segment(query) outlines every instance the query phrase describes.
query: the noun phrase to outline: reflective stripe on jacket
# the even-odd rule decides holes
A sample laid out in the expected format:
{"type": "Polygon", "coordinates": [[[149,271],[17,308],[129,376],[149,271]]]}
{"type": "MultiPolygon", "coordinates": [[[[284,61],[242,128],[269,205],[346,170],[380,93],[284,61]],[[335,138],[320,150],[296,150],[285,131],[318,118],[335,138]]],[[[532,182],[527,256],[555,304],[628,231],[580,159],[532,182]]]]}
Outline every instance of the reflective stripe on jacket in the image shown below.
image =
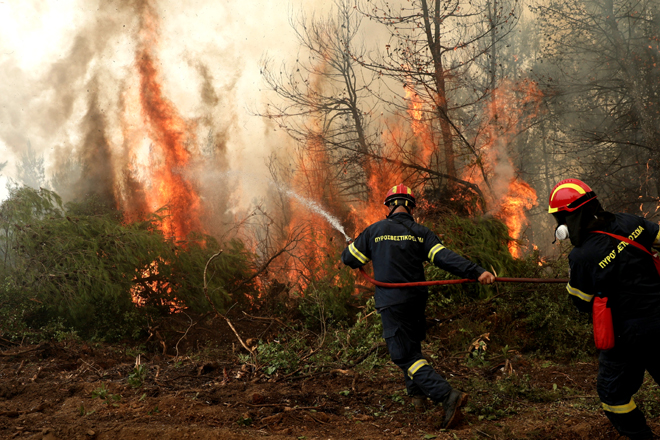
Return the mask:
{"type": "MultiPolygon", "coordinates": [[[[374,279],[388,283],[400,283],[425,281],[423,262],[427,261],[459,277],[477,279],[485,270],[474,263],[447,249],[431,230],[415,222],[410,214],[397,212],[388,218],[375,223],[366,228],[342,253],[342,262],[353,268],[357,268],[373,260],[374,279]]],[[[375,302],[378,309],[414,300],[425,299],[428,295],[428,287],[385,288],[376,286],[375,302]]]]}

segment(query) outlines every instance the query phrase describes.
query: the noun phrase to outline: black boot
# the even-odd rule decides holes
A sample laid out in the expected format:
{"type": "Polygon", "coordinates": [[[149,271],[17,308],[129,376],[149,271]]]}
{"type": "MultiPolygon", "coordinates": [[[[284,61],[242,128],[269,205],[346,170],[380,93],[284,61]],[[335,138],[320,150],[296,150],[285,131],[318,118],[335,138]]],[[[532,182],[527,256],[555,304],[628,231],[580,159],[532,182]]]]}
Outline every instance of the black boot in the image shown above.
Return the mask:
{"type": "Polygon", "coordinates": [[[442,428],[447,429],[451,428],[460,418],[460,409],[468,402],[468,395],[456,389],[452,389],[442,402],[445,413],[442,428]]]}

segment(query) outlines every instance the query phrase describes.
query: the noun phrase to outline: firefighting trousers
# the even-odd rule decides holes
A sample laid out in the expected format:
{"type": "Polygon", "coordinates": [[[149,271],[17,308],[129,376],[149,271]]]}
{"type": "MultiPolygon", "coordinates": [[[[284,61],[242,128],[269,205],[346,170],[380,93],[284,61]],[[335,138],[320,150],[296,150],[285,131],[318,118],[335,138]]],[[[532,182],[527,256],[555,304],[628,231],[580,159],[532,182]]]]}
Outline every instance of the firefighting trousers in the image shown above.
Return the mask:
{"type": "Polygon", "coordinates": [[[605,414],[620,434],[628,437],[633,440],[639,440],[651,438],[652,433],[646,422],[644,414],[636,405],[632,396],[639,390],[642,384],[647,370],[656,383],[660,384],[660,353],[654,347],[660,337],[660,319],[645,318],[641,319],[628,320],[615,327],[617,335],[614,349],[602,351],[599,357],[599,369],[597,381],[597,389],[605,414]]]}
{"type": "Polygon", "coordinates": [[[445,379],[437,373],[424,357],[421,351],[421,344],[426,334],[426,326],[424,312],[426,306],[425,301],[416,302],[396,305],[380,310],[383,327],[383,336],[386,342],[392,362],[402,369],[408,394],[412,396],[424,395],[436,402],[442,401],[452,388],[445,379]]]}

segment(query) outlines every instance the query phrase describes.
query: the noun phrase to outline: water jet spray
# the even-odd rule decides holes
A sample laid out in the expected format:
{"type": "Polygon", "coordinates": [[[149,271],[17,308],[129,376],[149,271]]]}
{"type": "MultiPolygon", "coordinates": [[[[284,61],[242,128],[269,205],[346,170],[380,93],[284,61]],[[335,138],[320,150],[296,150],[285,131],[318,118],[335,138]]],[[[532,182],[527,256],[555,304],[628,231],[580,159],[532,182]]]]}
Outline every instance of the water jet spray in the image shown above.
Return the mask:
{"type": "Polygon", "coordinates": [[[274,187],[279,191],[287,196],[296,200],[309,210],[323,217],[331,226],[342,234],[348,243],[352,242],[352,238],[347,235],[343,227],[338,219],[329,213],[317,202],[300,195],[289,188],[284,187],[283,185],[270,179],[243,172],[235,171],[228,171],[221,174],[227,176],[233,175],[244,178],[248,178],[256,182],[262,182],[274,187]]]}

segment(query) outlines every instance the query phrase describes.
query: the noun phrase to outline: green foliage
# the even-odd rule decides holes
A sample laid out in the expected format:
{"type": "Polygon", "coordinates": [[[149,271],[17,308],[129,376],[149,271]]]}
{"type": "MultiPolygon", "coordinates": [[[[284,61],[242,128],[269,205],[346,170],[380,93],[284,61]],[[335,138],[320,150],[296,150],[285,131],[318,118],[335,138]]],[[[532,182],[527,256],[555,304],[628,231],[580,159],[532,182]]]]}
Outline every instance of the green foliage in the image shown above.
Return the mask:
{"type": "MultiPolygon", "coordinates": [[[[452,214],[436,218],[434,223],[426,225],[439,235],[447,248],[476,263],[499,276],[516,276],[519,272],[518,263],[510,254],[507,245],[511,241],[506,225],[493,217],[475,219],[462,217],[452,214]]],[[[473,297],[488,298],[494,294],[494,287],[475,284],[470,285],[443,286],[433,290],[441,290],[447,305],[451,302],[451,297],[467,295],[473,297]]],[[[427,280],[433,280],[457,279],[455,276],[433,265],[428,265],[426,269],[427,280]]]]}
{"type": "Polygon", "coordinates": [[[10,196],[0,205],[0,249],[1,269],[6,270],[16,264],[15,252],[19,247],[18,238],[32,222],[41,220],[49,217],[54,218],[61,217],[63,208],[61,199],[54,193],[42,188],[38,190],[24,186],[11,185],[7,187],[10,196]]]}
{"type": "MultiPolygon", "coordinates": [[[[92,399],[98,398],[102,400],[104,404],[108,405],[112,405],[114,407],[119,407],[118,403],[121,399],[121,395],[115,394],[110,393],[104,382],[101,386],[92,391],[92,399]]],[[[81,405],[80,411],[80,415],[85,415],[90,414],[85,411],[83,406],[81,405]]]]}
{"type": "Polygon", "coordinates": [[[400,405],[405,405],[406,403],[406,399],[405,399],[400,391],[396,391],[390,396],[391,400],[400,405]]]}
{"type": "MultiPolygon", "coordinates": [[[[483,334],[490,333],[491,340],[488,351],[474,353],[465,360],[469,366],[476,367],[488,362],[491,356],[505,346],[515,347],[522,351],[560,358],[584,357],[593,354],[592,330],[587,316],[579,313],[569,299],[563,284],[538,284],[498,283],[492,286],[471,285],[441,286],[431,288],[427,316],[438,317],[459,311],[458,316],[443,330],[453,334],[446,348],[453,351],[465,351],[473,340],[483,334]]],[[[437,219],[433,227],[437,233],[443,235],[443,241],[447,247],[500,276],[532,278],[568,278],[568,265],[565,257],[554,260],[543,260],[536,250],[521,259],[512,259],[507,247],[510,239],[505,225],[496,219],[476,219],[462,218],[455,215],[446,215],[437,219]]],[[[427,279],[450,279],[455,277],[434,266],[427,266],[427,279]]]]}
{"type": "MultiPolygon", "coordinates": [[[[157,227],[167,211],[162,211],[139,222],[125,223],[120,213],[93,198],[63,207],[57,195],[49,191],[15,187],[10,190],[10,197],[0,205],[0,281],[0,316],[9,324],[1,329],[10,337],[51,326],[53,322],[61,322],[62,329],[75,332],[82,337],[109,340],[139,337],[149,323],[184,307],[200,314],[211,308],[203,292],[203,272],[207,259],[221,247],[213,237],[192,234],[185,242],[174,242],[164,237],[157,227]]],[[[251,274],[248,263],[250,256],[239,240],[223,243],[224,253],[211,264],[207,275],[209,296],[220,311],[234,298],[243,299],[254,286],[244,282],[251,274]]]]}
{"type": "MultiPolygon", "coordinates": [[[[567,397],[574,397],[585,394],[582,390],[565,387],[558,388],[556,384],[550,384],[544,381],[535,381],[528,375],[518,375],[514,374],[494,381],[478,376],[470,377],[469,384],[463,385],[468,389],[477,389],[481,392],[472,394],[465,411],[477,416],[479,420],[496,420],[526,411],[530,405],[541,403],[552,403],[567,397]]],[[[575,400],[571,400],[571,406],[586,405],[592,411],[596,410],[598,406],[595,400],[590,398],[579,403],[575,400]]]]}
{"type": "Polygon", "coordinates": [[[362,361],[359,367],[369,370],[382,365],[387,361],[387,356],[383,357],[383,353],[373,349],[375,345],[383,341],[382,336],[382,325],[380,317],[375,310],[374,299],[370,298],[365,305],[363,311],[357,314],[355,324],[342,332],[335,332],[334,336],[328,343],[329,351],[339,353],[339,360],[344,364],[350,365],[355,359],[361,358],[368,354],[367,358],[362,361]]]}
{"type": "MultiPolygon", "coordinates": [[[[320,335],[311,334],[309,330],[304,327],[300,328],[289,327],[282,330],[281,334],[270,342],[258,341],[256,361],[258,365],[266,374],[271,375],[280,372],[284,374],[290,373],[299,369],[320,370],[328,368],[353,367],[360,369],[370,370],[385,363],[386,359],[375,344],[382,341],[382,327],[379,315],[375,313],[373,297],[367,301],[364,310],[355,315],[355,323],[351,326],[339,326],[320,335]],[[305,365],[301,364],[301,359],[313,351],[315,353],[307,358],[305,365]],[[357,358],[361,360],[360,365],[352,365],[357,358]]],[[[247,355],[239,355],[240,360],[245,363],[251,362],[251,358],[247,355]]]]}
{"type": "MultiPolygon", "coordinates": [[[[307,343],[303,338],[294,336],[295,337],[284,337],[276,339],[273,342],[267,343],[260,341],[257,347],[257,355],[258,363],[263,366],[263,371],[270,376],[280,369],[283,373],[288,373],[297,369],[299,365],[300,359],[299,353],[307,350],[307,343]]],[[[246,356],[242,361],[249,362],[246,356]]]]}
{"type": "Polygon", "coordinates": [[[252,425],[253,421],[253,419],[247,415],[243,415],[245,416],[241,416],[237,421],[237,424],[240,426],[244,427],[248,427],[252,425]]]}
{"type": "Polygon", "coordinates": [[[306,327],[317,331],[328,326],[342,326],[351,324],[355,320],[356,306],[365,301],[360,297],[355,296],[354,291],[355,278],[350,268],[343,265],[337,266],[336,261],[340,258],[338,254],[330,258],[326,259],[321,265],[317,272],[321,274],[319,278],[311,281],[300,297],[298,303],[298,307],[305,320],[306,327]]]}
{"type": "Polygon", "coordinates": [[[660,416],[660,387],[653,379],[647,371],[644,385],[635,396],[635,401],[648,418],[654,419],[660,416]]]}
{"type": "MultiPolygon", "coordinates": [[[[355,295],[355,275],[348,267],[337,265],[338,253],[320,262],[314,276],[301,294],[289,297],[289,311],[285,310],[281,312],[292,325],[281,329],[279,335],[269,342],[260,341],[256,349],[256,366],[269,375],[277,373],[286,374],[299,370],[307,371],[350,366],[355,359],[361,359],[360,368],[371,368],[382,363],[382,351],[373,350],[374,344],[381,341],[382,329],[379,316],[375,311],[373,298],[366,299],[361,295],[355,295]],[[292,311],[298,312],[299,324],[293,324],[292,311]],[[301,363],[301,359],[305,359],[305,364],[301,363]]],[[[253,359],[246,355],[241,355],[241,360],[246,363],[251,363],[253,359]]]]}
{"type": "MultiPolygon", "coordinates": [[[[283,327],[277,340],[259,342],[255,359],[245,357],[268,374],[341,367],[372,369],[387,363],[387,356],[376,344],[382,343],[380,318],[373,308],[373,300],[355,293],[355,273],[338,263],[339,255],[328,250],[327,259],[319,262],[301,294],[292,297],[284,284],[272,284],[274,303],[253,296],[251,255],[238,239],[221,244],[209,236],[191,234],[185,242],[174,242],[161,234],[159,224],[167,214],[166,208],[138,222],[126,223],[120,212],[93,198],[63,206],[58,196],[50,191],[12,186],[9,198],[0,205],[0,314],[3,338],[41,337],[65,340],[80,338],[112,341],[144,335],[147,326],[157,326],[160,319],[182,308],[201,314],[211,310],[203,290],[203,270],[210,256],[221,248],[225,251],[209,265],[207,275],[209,297],[220,312],[235,302],[260,306],[268,313],[279,311],[291,325],[283,327]]],[[[462,352],[478,337],[490,332],[489,345],[466,359],[470,366],[481,367],[507,347],[548,357],[577,357],[593,354],[591,328],[587,318],[579,315],[568,299],[563,285],[498,284],[494,286],[467,285],[432,287],[427,316],[434,317],[452,316],[443,326],[443,350],[462,352]]],[[[513,259],[506,248],[510,240],[505,225],[493,218],[473,220],[447,214],[429,225],[442,236],[447,247],[504,277],[567,277],[567,260],[543,261],[535,251],[521,260],[513,259]]],[[[432,266],[427,266],[428,279],[446,279],[454,276],[432,266]]],[[[146,370],[135,371],[128,380],[138,388],[145,380],[146,370]]]]}
{"type": "Polygon", "coordinates": [[[108,397],[109,393],[109,392],[105,383],[102,383],[101,386],[93,390],[91,395],[92,399],[99,398],[102,400],[104,400],[108,397]]]}
{"type": "Polygon", "coordinates": [[[503,299],[496,302],[512,320],[512,325],[518,324],[523,326],[521,334],[524,339],[516,341],[516,345],[528,351],[533,351],[543,356],[551,356],[557,358],[582,358],[595,354],[595,349],[593,343],[593,332],[589,316],[578,312],[569,299],[564,286],[543,286],[534,291],[523,294],[512,294],[509,301],[505,304],[503,299]]]}
{"type": "Polygon", "coordinates": [[[128,376],[127,381],[130,386],[134,388],[140,388],[144,383],[148,374],[148,368],[143,364],[138,364],[134,369],[128,376]]]}
{"type": "Polygon", "coordinates": [[[45,177],[44,154],[39,154],[32,148],[30,140],[27,143],[27,148],[22,152],[16,165],[18,180],[27,186],[37,188],[44,185],[46,180],[45,177]]]}

